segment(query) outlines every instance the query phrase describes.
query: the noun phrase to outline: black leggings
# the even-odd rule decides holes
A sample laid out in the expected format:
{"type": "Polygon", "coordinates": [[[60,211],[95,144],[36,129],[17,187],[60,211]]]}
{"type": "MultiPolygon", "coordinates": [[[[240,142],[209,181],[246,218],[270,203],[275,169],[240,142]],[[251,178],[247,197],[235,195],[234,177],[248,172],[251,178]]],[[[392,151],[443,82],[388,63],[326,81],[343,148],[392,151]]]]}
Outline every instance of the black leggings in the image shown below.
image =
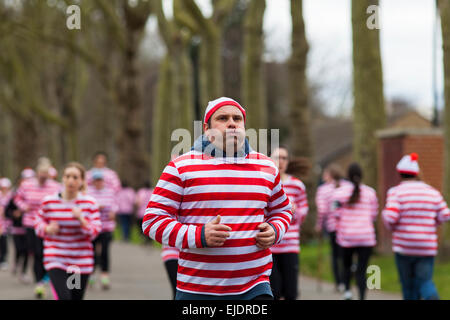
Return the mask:
{"type": "Polygon", "coordinates": [[[33,269],[36,283],[41,282],[45,275],[45,271],[43,261],[43,239],[35,235],[35,230],[32,228],[26,228],[27,244],[28,253],[30,253],[34,256],[33,269]]]}
{"type": "Polygon", "coordinates": [[[25,274],[27,269],[28,261],[27,240],[27,238],[25,234],[23,235],[13,235],[13,240],[15,248],[15,265],[18,269],[20,263],[22,259],[22,274],[25,274]]]}
{"type": "Polygon", "coordinates": [[[100,265],[102,272],[109,272],[110,268],[110,261],[109,248],[112,238],[112,233],[110,232],[102,232],[104,233],[100,233],[98,237],[93,241],[94,249],[94,254],[95,266],[100,265]],[[100,255],[97,253],[99,244],[101,247],[101,251],[100,255]]]}
{"type": "Polygon", "coordinates": [[[87,283],[89,276],[88,274],[79,274],[68,273],[64,270],[60,269],[53,269],[48,272],[52,286],[57,295],[56,300],[81,300],[83,299],[87,283]],[[78,281],[74,279],[77,277],[80,277],[78,281]],[[77,288],[78,283],[79,287],[77,288]],[[71,279],[68,278],[71,277],[71,279]]]}
{"type": "Polygon", "coordinates": [[[273,295],[275,300],[279,300],[282,296],[287,300],[296,300],[298,293],[298,286],[299,264],[298,253],[283,253],[281,254],[273,254],[273,263],[272,272],[270,277],[270,281],[273,295]]]}
{"type": "Polygon", "coordinates": [[[355,276],[357,284],[359,291],[360,300],[364,300],[365,296],[366,286],[366,272],[370,256],[372,251],[372,247],[352,247],[348,248],[342,248],[343,257],[344,265],[344,282],[346,291],[350,290],[350,282],[352,274],[351,269],[353,262],[353,255],[357,254],[357,266],[355,276]]]}
{"type": "Polygon", "coordinates": [[[171,259],[164,262],[165,267],[170,283],[173,295],[173,300],[175,300],[176,290],[177,278],[178,260],[176,259],[171,259]]]}
{"type": "Polygon", "coordinates": [[[6,262],[8,250],[7,243],[7,235],[5,234],[1,235],[0,236],[0,263],[6,262]]]}
{"type": "Polygon", "coordinates": [[[333,275],[334,275],[335,283],[336,287],[340,284],[344,282],[343,277],[343,267],[344,269],[342,258],[342,248],[337,244],[336,239],[336,232],[333,232],[329,233],[332,255],[331,259],[333,275]]]}

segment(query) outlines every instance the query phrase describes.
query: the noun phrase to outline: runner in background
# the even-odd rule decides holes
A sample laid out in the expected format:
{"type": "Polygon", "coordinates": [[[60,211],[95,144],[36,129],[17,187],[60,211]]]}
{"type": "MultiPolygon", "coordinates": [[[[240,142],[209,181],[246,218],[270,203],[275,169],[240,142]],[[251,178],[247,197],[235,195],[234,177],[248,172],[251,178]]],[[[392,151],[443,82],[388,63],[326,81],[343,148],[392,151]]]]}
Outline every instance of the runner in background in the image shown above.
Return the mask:
{"type": "Polygon", "coordinates": [[[336,209],[333,213],[337,221],[336,228],[336,238],[337,244],[341,247],[344,266],[343,278],[346,291],[343,298],[347,300],[352,300],[352,293],[350,289],[350,284],[352,273],[353,257],[357,256],[357,261],[355,275],[358,288],[360,300],[365,300],[366,284],[366,272],[370,256],[373,248],[376,244],[376,237],[374,224],[378,213],[378,201],[376,193],[374,189],[362,183],[363,173],[361,168],[358,164],[354,163],[349,166],[348,173],[348,178],[351,183],[343,186],[333,193],[332,200],[332,204],[336,209]]]}
{"type": "MultiPolygon", "coordinates": [[[[143,187],[138,190],[136,197],[136,209],[137,207],[136,216],[136,222],[139,229],[140,231],[142,228],[142,224],[146,209],[150,198],[153,192],[153,188],[151,188],[151,185],[149,181],[148,181],[144,183],[143,187]]],[[[145,242],[150,243],[152,242],[152,238],[146,237],[143,233],[139,232],[145,240],[145,242]]]]}
{"type": "Polygon", "coordinates": [[[49,178],[55,181],[59,180],[58,179],[58,171],[53,166],[51,167],[50,168],[48,172],[49,176],[49,178]]]}
{"type": "Polygon", "coordinates": [[[35,294],[38,299],[45,298],[45,290],[44,281],[45,271],[43,263],[43,240],[36,235],[34,228],[35,220],[44,197],[59,192],[61,188],[60,184],[48,178],[48,172],[51,166],[51,161],[47,158],[40,158],[36,169],[37,177],[25,180],[20,186],[14,199],[15,203],[24,214],[22,222],[26,229],[27,239],[27,249],[33,256],[34,263],[33,268],[36,286],[35,289],[35,294]]]}
{"type": "Polygon", "coordinates": [[[52,289],[55,300],[82,300],[84,295],[89,275],[93,272],[94,260],[92,241],[100,231],[101,225],[98,207],[94,199],[79,192],[84,188],[85,170],[81,164],[73,162],[66,165],[63,171],[63,177],[64,191],[45,197],[36,219],[35,229],[37,234],[44,239],[44,265],[50,276],[52,289]],[[69,277],[79,276],[80,278],[71,282],[69,277]]]}
{"type": "Polygon", "coordinates": [[[121,190],[118,191],[116,195],[116,201],[118,205],[118,209],[117,216],[121,229],[124,242],[129,242],[130,238],[131,224],[135,209],[134,205],[136,201],[136,193],[132,187],[128,186],[127,182],[123,181],[121,190]]]}
{"type": "MultiPolygon", "coordinates": [[[[94,271],[96,266],[100,264],[101,272],[100,280],[103,289],[106,290],[110,288],[110,280],[109,276],[110,268],[110,244],[112,240],[112,234],[115,228],[115,216],[118,209],[115,197],[115,191],[105,185],[104,180],[103,170],[92,171],[93,186],[89,187],[88,188],[87,194],[93,197],[96,201],[99,207],[101,222],[101,231],[97,238],[93,241],[95,262],[94,271]]],[[[92,275],[90,282],[91,286],[95,284],[95,279],[92,275]]]]}
{"type": "Polygon", "coordinates": [[[286,300],[295,300],[298,295],[299,262],[300,244],[300,227],[308,212],[308,205],[305,185],[302,181],[286,173],[289,163],[289,154],[287,148],[281,147],[274,150],[271,156],[278,168],[280,173],[283,188],[291,203],[292,207],[293,218],[289,227],[280,243],[272,246],[271,248],[273,259],[272,273],[270,277],[270,281],[275,300],[282,298],[286,300]]]}
{"type": "Polygon", "coordinates": [[[162,250],[161,255],[165,268],[171,286],[172,292],[172,299],[175,300],[176,291],[177,277],[178,261],[180,249],[166,245],[162,245],[162,250]]]}
{"type": "Polygon", "coordinates": [[[105,187],[112,189],[116,194],[121,188],[121,184],[120,179],[117,173],[113,170],[107,167],[107,163],[108,159],[107,154],[104,152],[99,151],[94,154],[93,159],[93,166],[86,174],[86,180],[89,187],[93,187],[93,172],[102,172],[104,181],[105,187]]]}
{"type": "Polygon", "coordinates": [[[5,210],[13,195],[11,188],[11,181],[7,178],[1,178],[0,181],[0,271],[7,271],[8,269],[7,257],[8,251],[8,236],[12,222],[10,218],[5,215],[5,210]]]}
{"type": "Polygon", "coordinates": [[[392,232],[392,247],[395,254],[395,259],[402,288],[404,300],[416,300],[420,299],[431,300],[440,299],[437,290],[432,280],[434,265],[434,258],[437,254],[438,242],[437,227],[442,223],[450,220],[450,211],[440,192],[422,181],[418,177],[420,171],[418,161],[418,156],[415,152],[403,157],[397,165],[396,169],[402,180],[400,184],[388,190],[385,208],[382,213],[382,217],[385,224],[392,232]]]}
{"type": "Polygon", "coordinates": [[[331,201],[333,194],[343,186],[352,184],[343,179],[342,169],[337,164],[331,164],[323,170],[322,179],[324,183],[319,186],[317,190],[315,199],[317,210],[317,220],[315,228],[316,232],[321,236],[324,229],[329,236],[331,251],[331,263],[334,279],[336,292],[345,292],[345,287],[343,277],[343,264],[341,248],[339,246],[336,241],[336,221],[333,214],[332,205],[331,201]]]}

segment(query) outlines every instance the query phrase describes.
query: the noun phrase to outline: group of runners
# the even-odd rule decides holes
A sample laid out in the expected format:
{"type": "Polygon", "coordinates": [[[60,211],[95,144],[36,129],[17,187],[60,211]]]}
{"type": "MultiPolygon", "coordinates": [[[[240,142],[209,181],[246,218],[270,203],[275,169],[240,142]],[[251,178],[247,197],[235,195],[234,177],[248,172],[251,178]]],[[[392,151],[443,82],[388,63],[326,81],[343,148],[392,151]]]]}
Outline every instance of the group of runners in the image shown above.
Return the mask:
{"type": "MultiPolygon", "coordinates": [[[[12,192],[10,182],[4,178],[0,180],[2,215],[1,233],[8,229],[13,236],[16,252],[13,270],[24,281],[29,253],[33,252],[36,295],[42,298],[45,275],[49,276],[54,295],[60,299],[82,299],[96,264],[101,266],[101,282],[104,288],[109,288],[109,249],[116,218],[121,222],[124,238],[129,240],[132,211],[137,207],[139,226],[145,236],[162,244],[162,256],[175,300],[243,300],[298,299],[299,293],[300,228],[308,213],[307,189],[301,180],[288,173],[289,151],[286,147],[277,147],[267,156],[252,149],[245,135],[246,111],[237,101],[224,97],[209,102],[204,115],[203,134],[195,141],[191,150],[183,155],[175,156],[164,169],[154,189],[147,185],[136,193],[120,181],[117,174],[106,166],[106,154],[95,154],[93,168],[86,172],[80,163],[68,163],[62,171],[62,185],[48,177],[52,167],[48,159],[40,159],[35,172],[25,168],[16,190],[12,192]],[[67,288],[68,269],[75,266],[82,276],[80,289],[67,288]]],[[[440,299],[432,279],[434,258],[437,253],[437,225],[450,219],[450,211],[440,192],[419,180],[418,155],[412,154],[403,156],[396,168],[403,182],[389,190],[381,218],[388,229],[392,231],[392,245],[405,299],[440,299]]],[[[366,295],[366,270],[376,242],[375,222],[379,209],[376,191],[363,183],[363,172],[358,163],[349,165],[346,176],[334,163],[324,170],[321,183],[316,192],[317,219],[316,232],[329,234],[332,251],[332,266],[337,290],[342,291],[344,299],[352,299],[350,280],[354,274],[361,299],[366,295]]]]}

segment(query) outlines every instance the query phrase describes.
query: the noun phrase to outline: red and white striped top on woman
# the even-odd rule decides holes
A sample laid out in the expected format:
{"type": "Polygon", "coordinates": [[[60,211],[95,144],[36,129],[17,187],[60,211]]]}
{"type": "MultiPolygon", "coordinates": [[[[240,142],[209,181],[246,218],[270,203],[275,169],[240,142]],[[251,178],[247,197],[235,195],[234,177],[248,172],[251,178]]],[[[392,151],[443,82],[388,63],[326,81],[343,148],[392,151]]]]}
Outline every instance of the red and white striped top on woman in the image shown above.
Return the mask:
{"type": "Polygon", "coordinates": [[[61,185],[53,180],[47,179],[43,185],[40,185],[37,178],[31,178],[23,181],[18,189],[16,194],[14,200],[18,208],[22,211],[24,211],[22,222],[23,226],[29,228],[34,228],[35,220],[41,205],[42,201],[45,196],[51,195],[57,193],[61,190],[61,185]]]}
{"type": "Polygon", "coordinates": [[[309,208],[308,205],[305,185],[298,179],[291,176],[288,176],[286,180],[282,182],[283,188],[291,203],[295,204],[295,213],[293,214],[293,218],[289,227],[280,243],[271,247],[272,254],[289,253],[300,253],[300,227],[306,217],[309,208]]]}
{"type": "Polygon", "coordinates": [[[137,215],[141,220],[145,216],[145,212],[147,208],[148,203],[153,192],[153,189],[144,188],[140,188],[142,189],[139,189],[136,196],[137,206],[137,215]]]}
{"type": "Polygon", "coordinates": [[[0,211],[4,214],[0,215],[0,229],[2,229],[3,233],[4,234],[8,233],[9,230],[12,224],[11,220],[5,217],[5,210],[13,195],[13,191],[9,191],[4,194],[0,191],[0,211]]]}
{"type": "Polygon", "coordinates": [[[387,195],[386,204],[382,214],[383,220],[386,226],[392,230],[392,241],[393,251],[400,254],[416,256],[436,256],[438,245],[437,227],[440,223],[450,220],[450,211],[440,192],[423,182],[419,181],[404,181],[398,185],[389,189],[387,195]]]}
{"type": "Polygon", "coordinates": [[[319,186],[317,190],[315,200],[317,208],[317,221],[316,226],[321,230],[324,225],[327,232],[331,233],[336,231],[336,221],[335,217],[332,213],[331,199],[334,192],[338,190],[338,188],[347,184],[352,185],[351,183],[343,179],[339,180],[339,187],[336,187],[336,182],[326,183],[319,186]]]}
{"type": "Polygon", "coordinates": [[[86,174],[86,180],[87,184],[89,187],[93,187],[93,173],[96,171],[101,171],[103,175],[103,179],[104,181],[105,187],[107,187],[114,190],[115,193],[119,191],[121,188],[121,184],[120,179],[117,173],[113,170],[107,167],[102,167],[104,168],[93,168],[87,171],[86,174]]]}
{"type": "Polygon", "coordinates": [[[342,205],[333,214],[337,220],[336,231],[336,242],[342,247],[372,247],[376,245],[376,237],[374,225],[378,212],[378,201],[376,193],[374,189],[364,184],[360,184],[360,194],[359,201],[354,204],[347,204],[354,190],[353,184],[347,184],[338,189],[332,196],[332,203],[337,201],[342,205]]]}
{"type": "Polygon", "coordinates": [[[171,260],[176,260],[180,257],[179,256],[180,249],[176,248],[177,247],[172,247],[165,245],[163,245],[162,248],[161,256],[164,263],[165,262],[171,260]]]}
{"type": "Polygon", "coordinates": [[[117,213],[118,207],[115,197],[115,193],[113,189],[105,187],[101,189],[98,189],[94,187],[88,187],[87,194],[95,199],[99,207],[100,216],[101,222],[101,232],[113,232],[116,226],[115,218],[111,218],[111,213],[117,213]]]}
{"type": "Polygon", "coordinates": [[[44,198],[41,209],[37,216],[35,229],[38,236],[44,238],[44,266],[46,270],[57,269],[61,269],[67,271],[69,267],[75,266],[79,268],[81,274],[89,274],[93,272],[94,257],[93,252],[93,246],[91,242],[99,234],[101,227],[100,218],[97,205],[94,199],[90,196],[78,194],[77,198],[71,201],[63,200],[58,193],[44,198]],[[78,219],[74,218],[71,210],[76,207],[80,208],[83,216],[87,222],[86,226],[82,227],[78,219]],[[59,232],[54,235],[45,234],[45,227],[55,220],[59,226],[59,232]]]}
{"type": "Polygon", "coordinates": [[[178,262],[177,290],[198,294],[223,295],[234,295],[244,293],[261,283],[268,283],[272,265],[272,257],[270,249],[261,250],[256,245],[255,237],[259,231],[258,226],[264,222],[271,223],[277,231],[276,243],[280,242],[292,219],[291,206],[282,186],[279,171],[271,159],[252,150],[244,157],[231,158],[213,157],[194,150],[171,161],[165,168],[151,197],[143,224],[144,233],[159,242],[181,249],[178,262]],[[231,227],[230,236],[221,247],[203,248],[201,237],[203,226],[217,216],[221,216],[221,223],[231,227]]]}

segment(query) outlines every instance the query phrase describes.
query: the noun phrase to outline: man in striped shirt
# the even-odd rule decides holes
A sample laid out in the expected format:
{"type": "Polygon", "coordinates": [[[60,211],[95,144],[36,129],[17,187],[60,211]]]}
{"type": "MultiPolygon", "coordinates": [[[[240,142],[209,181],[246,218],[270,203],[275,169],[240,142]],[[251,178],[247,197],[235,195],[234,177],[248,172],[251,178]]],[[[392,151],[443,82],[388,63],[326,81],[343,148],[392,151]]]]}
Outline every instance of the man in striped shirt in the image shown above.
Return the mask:
{"type": "Polygon", "coordinates": [[[398,185],[388,190],[386,204],[382,214],[385,225],[392,230],[392,244],[403,292],[404,300],[421,299],[440,299],[432,279],[434,259],[436,255],[438,243],[437,228],[440,223],[450,220],[450,211],[440,192],[418,179],[419,169],[417,154],[405,155],[397,165],[397,169],[403,181],[398,185]]]}
{"type": "Polygon", "coordinates": [[[272,160],[266,156],[251,150],[248,142],[245,138],[245,111],[240,104],[230,98],[220,98],[209,103],[205,113],[204,126],[205,134],[196,141],[191,151],[171,161],[164,170],[151,197],[143,222],[143,232],[160,243],[181,249],[178,263],[177,288],[176,299],[204,300],[209,299],[273,299],[269,281],[272,265],[271,245],[280,242],[292,219],[291,206],[289,200],[283,190],[278,169],[272,160]]]}

